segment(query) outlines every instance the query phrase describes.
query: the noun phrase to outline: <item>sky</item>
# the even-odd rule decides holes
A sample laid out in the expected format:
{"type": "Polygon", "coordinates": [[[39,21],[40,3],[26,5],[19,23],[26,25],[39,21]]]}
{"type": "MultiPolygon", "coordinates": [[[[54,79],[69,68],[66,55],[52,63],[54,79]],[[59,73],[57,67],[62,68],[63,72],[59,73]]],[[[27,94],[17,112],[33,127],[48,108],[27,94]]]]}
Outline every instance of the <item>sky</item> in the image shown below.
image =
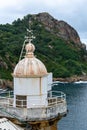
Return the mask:
{"type": "Polygon", "coordinates": [[[0,24],[12,23],[13,21],[19,19],[17,18],[22,18],[27,15],[30,14],[37,14],[43,12],[47,12],[51,15],[58,20],[62,20],[66,22],[72,26],[78,33],[82,42],[87,44],[87,11],[87,0],[0,0],[0,24]]]}

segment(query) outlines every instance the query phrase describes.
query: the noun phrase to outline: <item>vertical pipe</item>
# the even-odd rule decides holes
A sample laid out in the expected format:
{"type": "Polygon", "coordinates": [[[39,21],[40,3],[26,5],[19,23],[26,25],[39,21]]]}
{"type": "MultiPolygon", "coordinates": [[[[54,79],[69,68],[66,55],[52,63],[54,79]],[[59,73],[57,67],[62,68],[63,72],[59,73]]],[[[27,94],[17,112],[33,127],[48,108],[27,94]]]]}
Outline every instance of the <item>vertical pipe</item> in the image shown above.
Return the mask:
{"type": "Polygon", "coordinates": [[[41,85],[41,76],[40,78],[40,95],[42,95],[42,91],[41,88],[42,90],[41,85]]]}

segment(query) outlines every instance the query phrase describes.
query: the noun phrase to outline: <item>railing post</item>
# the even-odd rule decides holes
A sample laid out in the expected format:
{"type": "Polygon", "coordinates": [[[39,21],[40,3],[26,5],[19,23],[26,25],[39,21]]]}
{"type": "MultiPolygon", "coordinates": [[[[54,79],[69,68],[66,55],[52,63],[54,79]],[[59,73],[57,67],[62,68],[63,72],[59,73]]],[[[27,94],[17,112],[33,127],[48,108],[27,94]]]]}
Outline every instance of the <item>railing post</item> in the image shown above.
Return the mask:
{"type": "Polygon", "coordinates": [[[7,106],[9,106],[9,100],[8,98],[8,102],[7,106]]]}
{"type": "Polygon", "coordinates": [[[21,102],[21,106],[23,107],[23,99],[21,102]]]}
{"type": "Polygon", "coordinates": [[[10,97],[10,90],[9,92],[9,99],[10,97]]]}
{"type": "Polygon", "coordinates": [[[57,104],[57,96],[56,98],[56,106],[57,104]]]}

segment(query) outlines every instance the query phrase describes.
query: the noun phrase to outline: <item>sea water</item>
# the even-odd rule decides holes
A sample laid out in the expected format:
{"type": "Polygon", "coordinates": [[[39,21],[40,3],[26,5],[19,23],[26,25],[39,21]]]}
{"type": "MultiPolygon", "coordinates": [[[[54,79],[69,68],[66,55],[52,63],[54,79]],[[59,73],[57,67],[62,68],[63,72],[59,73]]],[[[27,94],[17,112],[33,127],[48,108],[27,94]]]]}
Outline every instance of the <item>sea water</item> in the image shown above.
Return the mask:
{"type": "Polygon", "coordinates": [[[66,97],[68,109],[69,113],[68,111],[67,116],[62,118],[58,123],[58,130],[87,130],[87,82],[77,82],[75,83],[57,83],[53,86],[53,90],[59,91],[63,91],[66,95],[66,97]]]}

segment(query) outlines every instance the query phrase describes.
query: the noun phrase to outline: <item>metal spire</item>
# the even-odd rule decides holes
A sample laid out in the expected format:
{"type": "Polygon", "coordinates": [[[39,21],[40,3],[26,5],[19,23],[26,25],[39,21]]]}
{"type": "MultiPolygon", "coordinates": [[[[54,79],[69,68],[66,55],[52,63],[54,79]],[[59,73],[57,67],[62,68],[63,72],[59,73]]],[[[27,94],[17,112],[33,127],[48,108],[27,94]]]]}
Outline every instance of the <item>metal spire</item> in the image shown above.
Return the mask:
{"type": "Polygon", "coordinates": [[[35,37],[33,35],[33,31],[29,29],[27,29],[27,36],[25,36],[25,41],[31,43],[34,38],[35,40],[35,37]]]}
{"type": "Polygon", "coordinates": [[[29,30],[27,27],[26,31],[27,29],[27,36],[25,36],[25,40],[22,47],[21,53],[19,58],[19,62],[23,56],[24,51],[25,47],[26,42],[27,43],[31,43],[34,38],[35,40],[35,37],[33,35],[33,30],[31,30],[31,20],[29,20],[29,30]]]}

